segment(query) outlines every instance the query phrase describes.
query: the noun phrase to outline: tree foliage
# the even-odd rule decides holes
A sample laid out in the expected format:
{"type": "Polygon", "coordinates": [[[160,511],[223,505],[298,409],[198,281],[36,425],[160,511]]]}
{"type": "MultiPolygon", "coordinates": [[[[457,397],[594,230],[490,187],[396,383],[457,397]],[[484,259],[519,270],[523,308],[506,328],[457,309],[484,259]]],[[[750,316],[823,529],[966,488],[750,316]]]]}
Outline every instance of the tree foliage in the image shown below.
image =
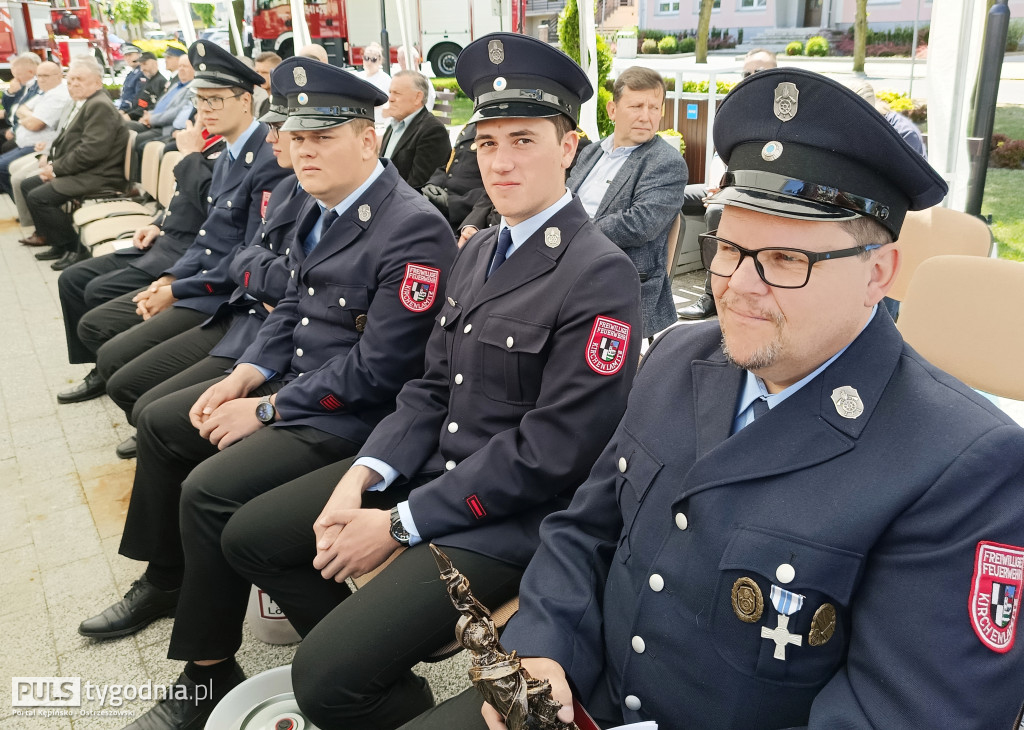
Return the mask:
{"type": "Polygon", "coordinates": [[[136,34],[141,36],[143,23],[151,19],[152,5],[150,0],[117,0],[111,5],[110,15],[115,21],[123,23],[136,34]]]}
{"type": "MultiPolygon", "coordinates": [[[[607,101],[611,101],[611,93],[605,88],[607,78],[612,66],[612,56],[607,44],[602,36],[596,36],[598,86],[597,87],[597,123],[601,138],[612,133],[614,126],[607,113],[607,101]]],[[[558,20],[558,33],[561,49],[579,64],[581,57],[579,30],[579,16],[577,0],[568,0],[558,20]]]]}
{"type": "Polygon", "coordinates": [[[216,25],[215,16],[215,6],[212,4],[197,4],[199,3],[190,5],[193,9],[206,28],[211,28],[216,25]]]}

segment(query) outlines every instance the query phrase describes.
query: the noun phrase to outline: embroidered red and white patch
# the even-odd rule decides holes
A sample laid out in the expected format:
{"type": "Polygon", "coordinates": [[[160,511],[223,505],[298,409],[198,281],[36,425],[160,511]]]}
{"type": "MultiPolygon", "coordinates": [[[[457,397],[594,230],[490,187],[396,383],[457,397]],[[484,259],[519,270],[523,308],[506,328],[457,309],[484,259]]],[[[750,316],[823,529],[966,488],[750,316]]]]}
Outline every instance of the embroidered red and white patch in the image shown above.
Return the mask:
{"type": "Polygon", "coordinates": [[[409,263],[406,267],[405,275],[400,288],[400,298],[403,305],[412,312],[423,312],[429,310],[436,299],[441,273],[439,269],[427,266],[409,263]]]}
{"type": "Polygon", "coordinates": [[[612,375],[618,372],[625,361],[631,326],[626,323],[608,317],[598,316],[595,320],[587,345],[586,352],[587,363],[595,373],[602,375],[612,375]]]}
{"type": "Polygon", "coordinates": [[[1012,648],[1015,637],[1022,588],[1024,584],[1024,548],[984,541],[978,543],[969,603],[969,610],[974,631],[985,646],[998,653],[1006,653],[1012,648]]]}
{"type": "Polygon", "coordinates": [[[263,191],[260,210],[260,214],[261,218],[265,220],[266,216],[266,211],[268,207],[271,197],[271,191],[263,191]]]}

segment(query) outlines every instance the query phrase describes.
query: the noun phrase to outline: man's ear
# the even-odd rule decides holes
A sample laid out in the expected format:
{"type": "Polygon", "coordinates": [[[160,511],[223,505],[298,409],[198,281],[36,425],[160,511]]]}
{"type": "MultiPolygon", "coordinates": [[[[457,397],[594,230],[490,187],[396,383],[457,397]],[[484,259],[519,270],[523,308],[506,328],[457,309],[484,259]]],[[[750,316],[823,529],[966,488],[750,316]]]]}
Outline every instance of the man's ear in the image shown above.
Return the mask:
{"type": "Polygon", "coordinates": [[[865,305],[869,307],[873,306],[882,300],[892,287],[901,267],[902,259],[902,253],[899,242],[885,245],[871,253],[871,267],[865,301],[865,305]]]}

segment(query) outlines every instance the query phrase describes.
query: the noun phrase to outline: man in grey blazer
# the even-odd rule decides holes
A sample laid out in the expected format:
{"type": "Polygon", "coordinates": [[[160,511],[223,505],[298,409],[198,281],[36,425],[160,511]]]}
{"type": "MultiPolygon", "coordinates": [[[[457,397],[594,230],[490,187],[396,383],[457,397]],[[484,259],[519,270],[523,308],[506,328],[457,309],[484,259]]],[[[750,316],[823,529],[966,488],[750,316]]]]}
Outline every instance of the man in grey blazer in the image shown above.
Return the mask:
{"type": "Polygon", "coordinates": [[[608,103],[608,115],[615,123],[615,132],[598,144],[590,145],[582,151],[567,184],[570,190],[577,194],[598,228],[629,255],[640,274],[644,337],[651,337],[677,320],[667,269],[667,234],[681,208],[688,175],[687,165],[680,154],[656,135],[665,97],[665,84],[659,73],[642,67],[630,67],[622,72],[615,83],[612,101],[608,103]]]}

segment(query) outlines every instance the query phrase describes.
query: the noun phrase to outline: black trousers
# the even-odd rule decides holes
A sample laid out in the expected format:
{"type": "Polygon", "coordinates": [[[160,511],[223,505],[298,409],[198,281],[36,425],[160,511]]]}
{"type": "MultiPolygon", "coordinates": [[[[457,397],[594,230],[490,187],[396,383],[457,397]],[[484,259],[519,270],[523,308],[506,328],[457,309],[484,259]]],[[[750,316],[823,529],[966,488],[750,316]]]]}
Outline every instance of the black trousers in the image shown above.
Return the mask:
{"type": "Polygon", "coordinates": [[[79,322],[78,335],[84,345],[95,353],[98,372],[105,381],[128,362],[163,342],[205,321],[210,315],[184,307],[170,307],[145,321],[136,312],[136,304],[130,300],[139,292],[135,291],[115,298],[86,313],[79,322]]]}
{"type": "MultiPolygon", "coordinates": [[[[191,366],[155,385],[138,397],[133,408],[128,420],[131,425],[136,425],[143,410],[151,404],[163,397],[198,384],[219,379],[225,376],[235,363],[234,358],[217,357],[208,355],[191,366]]],[[[115,373],[114,380],[119,376],[115,373]]]]}
{"type": "Polygon", "coordinates": [[[85,260],[66,268],[58,277],[58,292],[62,310],[70,363],[90,363],[95,361],[95,352],[84,345],[78,335],[78,326],[81,319],[88,311],[118,296],[144,288],[152,282],[152,277],[147,273],[129,265],[131,257],[110,254],[85,260]]]}
{"type": "MultiPolygon", "coordinates": [[[[194,326],[142,352],[119,367],[106,379],[108,396],[124,411],[130,423],[134,424],[133,410],[139,398],[148,391],[206,358],[227,331],[232,320],[231,315],[219,316],[207,326],[194,326]]],[[[175,390],[223,375],[224,368],[219,372],[180,385],[175,390]]],[[[104,373],[105,367],[100,367],[100,372],[104,373]]]]}
{"type": "Polygon", "coordinates": [[[37,234],[44,238],[49,245],[70,252],[77,251],[81,244],[73,223],[72,216],[64,210],[64,205],[75,197],[64,195],[55,190],[50,182],[44,182],[38,175],[24,179],[22,186],[22,191],[34,222],[37,234]]]}
{"type": "MultiPolygon", "coordinates": [[[[293,660],[292,676],[296,700],[303,711],[318,727],[352,730],[383,730],[397,727],[434,705],[427,683],[411,671],[413,666],[453,640],[459,613],[455,611],[426,542],[408,549],[363,588],[351,595],[346,585],[326,580],[311,566],[316,552],[312,525],[348,464],[335,464],[309,474],[249,502],[229,521],[221,543],[228,562],[245,578],[269,592],[304,639],[293,660]]],[[[444,548],[455,565],[470,579],[474,595],[485,604],[494,607],[517,595],[523,568],[464,549],[444,548]]],[[[406,498],[394,485],[382,494],[364,492],[364,506],[389,506],[406,498]]]]}
{"type": "MultiPolygon", "coordinates": [[[[348,457],[357,452],[358,444],[307,426],[263,428],[221,451],[201,436],[188,420],[188,409],[215,380],[202,383],[158,399],[141,411],[138,427],[138,458],[136,475],[120,549],[121,555],[166,566],[185,566],[185,574],[169,656],[182,659],[214,659],[232,656],[240,645],[242,623],[250,584],[237,576],[224,560],[220,549],[221,531],[234,512],[250,499],[306,472],[348,457]]],[[[271,381],[250,395],[266,395],[278,391],[280,383],[271,381]]]]}

